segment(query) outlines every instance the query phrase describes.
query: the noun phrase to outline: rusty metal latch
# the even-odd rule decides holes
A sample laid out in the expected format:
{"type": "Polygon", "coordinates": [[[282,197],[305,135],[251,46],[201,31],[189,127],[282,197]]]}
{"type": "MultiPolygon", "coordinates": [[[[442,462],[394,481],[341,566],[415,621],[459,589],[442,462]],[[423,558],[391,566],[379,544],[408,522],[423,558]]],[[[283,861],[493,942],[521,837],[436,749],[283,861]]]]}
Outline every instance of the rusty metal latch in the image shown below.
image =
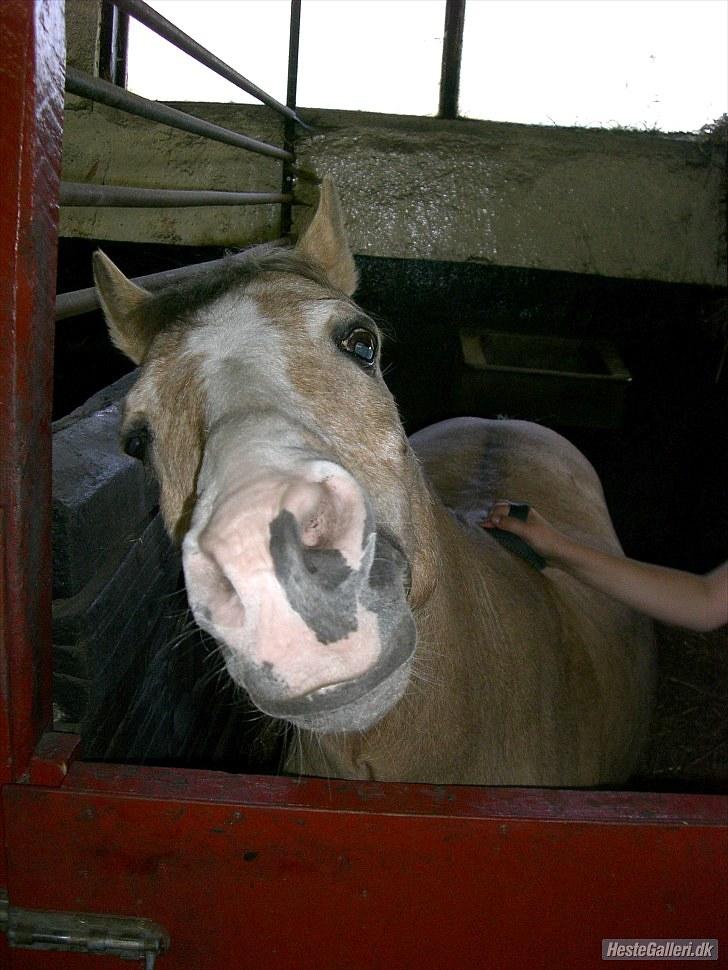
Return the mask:
{"type": "Polygon", "coordinates": [[[113,956],[126,960],[144,961],[145,970],[153,970],[157,956],[167,951],[170,944],[170,936],[164,928],[147,919],[99,914],[65,912],[24,909],[10,905],[7,893],[0,889],[0,931],[6,932],[10,947],[40,950],[74,952],[113,956]]]}

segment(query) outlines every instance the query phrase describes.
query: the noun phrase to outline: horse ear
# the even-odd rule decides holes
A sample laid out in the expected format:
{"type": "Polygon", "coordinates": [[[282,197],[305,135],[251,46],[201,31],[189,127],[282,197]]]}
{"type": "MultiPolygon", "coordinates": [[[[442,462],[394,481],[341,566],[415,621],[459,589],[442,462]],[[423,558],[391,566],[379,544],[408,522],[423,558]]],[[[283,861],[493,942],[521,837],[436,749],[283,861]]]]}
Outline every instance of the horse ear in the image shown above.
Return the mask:
{"type": "Polygon", "coordinates": [[[296,246],[296,251],[307,260],[324,270],[327,277],[336,288],[351,296],[357,288],[358,276],[353,257],[350,250],[345,230],[343,216],[335,184],[329,176],[324,176],[317,208],[312,220],[296,246]]]}
{"type": "Polygon", "coordinates": [[[115,346],[136,364],[141,363],[151,342],[157,331],[144,319],[144,314],[139,312],[151,295],[148,291],[136,285],[123,274],[118,268],[100,249],[93,254],[93,269],[96,288],[106,320],[111,339],[115,346]]]}

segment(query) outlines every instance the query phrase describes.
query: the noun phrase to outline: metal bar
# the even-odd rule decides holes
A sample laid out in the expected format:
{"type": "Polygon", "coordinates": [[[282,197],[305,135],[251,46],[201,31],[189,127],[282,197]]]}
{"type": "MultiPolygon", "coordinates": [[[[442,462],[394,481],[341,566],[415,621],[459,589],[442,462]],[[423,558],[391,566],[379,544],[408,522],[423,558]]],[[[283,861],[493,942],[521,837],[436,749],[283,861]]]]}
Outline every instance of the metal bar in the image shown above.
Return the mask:
{"type": "Polygon", "coordinates": [[[177,190],[135,187],[108,186],[74,182],[61,182],[60,201],[62,206],[164,207],[168,207],[252,205],[274,203],[290,203],[293,197],[282,193],[266,192],[244,192],[201,190],[177,190]]]}
{"type": "Polygon", "coordinates": [[[68,67],[66,73],[66,90],[73,94],[90,99],[138,116],[204,137],[271,157],[292,161],[293,157],[290,152],[216,125],[160,103],[148,100],[102,80],[68,67]]]}
{"type": "Polygon", "coordinates": [[[297,96],[297,83],[300,36],[301,4],[301,0],[291,0],[291,12],[289,36],[289,48],[287,90],[287,104],[295,109],[297,96]]]}
{"type": "Polygon", "coordinates": [[[440,89],[439,118],[454,119],[458,117],[458,109],[459,87],[466,0],[447,0],[446,7],[440,89]]]}
{"type": "MultiPolygon", "coordinates": [[[[247,249],[243,252],[219,259],[207,261],[157,273],[135,278],[131,281],[144,288],[153,291],[178,282],[192,275],[202,275],[219,269],[233,260],[254,258],[257,251],[265,251],[271,247],[286,241],[279,239],[247,249]]],[[[98,309],[100,305],[95,286],[83,289],[60,294],[56,298],[55,320],[59,321],[98,309]]]]}
{"type": "MultiPolygon", "coordinates": [[[[301,0],[291,0],[291,10],[290,21],[287,90],[287,104],[291,110],[296,110],[298,65],[300,40],[301,0]]],[[[295,172],[293,166],[287,162],[283,164],[282,183],[282,193],[290,194],[294,191],[296,182],[295,172]]],[[[290,235],[292,224],[292,207],[289,203],[282,206],[281,215],[281,235],[286,236],[290,235]]],[[[284,147],[294,155],[296,131],[294,126],[288,119],[284,125],[284,147]]]]}
{"type": "Polygon", "coordinates": [[[124,960],[145,960],[147,966],[154,966],[154,957],[165,952],[170,948],[170,936],[166,929],[158,924],[143,918],[81,912],[70,912],[21,908],[10,905],[8,894],[4,890],[0,892],[0,932],[6,933],[10,948],[46,951],[82,953],[111,956],[124,960]]]}
{"type": "Polygon", "coordinates": [[[281,114],[304,127],[307,127],[290,108],[282,104],[209,51],[173,24],[142,0],[113,0],[116,6],[153,31],[173,45],[219,75],[281,114]]]}
{"type": "Polygon", "coordinates": [[[126,82],[128,27],[129,16],[108,0],[103,0],[102,6],[99,42],[99,62],[98,75],[105,80],[125,88],[126,82]]]}

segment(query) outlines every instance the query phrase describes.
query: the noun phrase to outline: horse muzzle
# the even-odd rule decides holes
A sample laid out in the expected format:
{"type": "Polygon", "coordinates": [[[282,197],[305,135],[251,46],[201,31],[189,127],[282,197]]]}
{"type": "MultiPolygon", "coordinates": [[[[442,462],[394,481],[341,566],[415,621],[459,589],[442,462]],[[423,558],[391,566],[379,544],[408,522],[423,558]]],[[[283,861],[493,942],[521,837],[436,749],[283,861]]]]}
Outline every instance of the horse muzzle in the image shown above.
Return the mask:
{"type": "Polygon", "coordinates": [[[350,474],[340,466],[324,460],[308,460],[288,470],[259,470],[218,498],[202,497],[182,549],[189,601],[198,624],[220,642],[231,677],[244,688],[262,711],[314,730],[363,730],[376,720],[402,695],[415,643],[415,625],[407,604],[410,563],[395,538],[376,526],[371,500],[350,474]]]}

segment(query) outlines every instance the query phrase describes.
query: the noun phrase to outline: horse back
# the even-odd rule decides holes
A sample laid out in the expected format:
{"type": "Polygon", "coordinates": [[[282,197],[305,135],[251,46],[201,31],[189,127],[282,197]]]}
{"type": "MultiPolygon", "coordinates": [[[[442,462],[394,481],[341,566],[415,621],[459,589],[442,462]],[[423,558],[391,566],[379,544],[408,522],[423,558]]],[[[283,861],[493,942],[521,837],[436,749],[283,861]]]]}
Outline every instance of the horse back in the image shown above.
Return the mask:
{"type": "Polygon", "coordinates": [[[424,429],[411,436],[410,443],[423,466],[426,476],[445,505],[469,520],[488,510],[492,503],[501,498],[526,502],[536,508],[555,526],[573,537],[613,552],[620,552],[621,548],[611,523],[600,481],[593,467],[581,452],[562,436],[548,428],[531,422],[504,419],[494,420],[467,417],[447,420],[424,429]]]}

